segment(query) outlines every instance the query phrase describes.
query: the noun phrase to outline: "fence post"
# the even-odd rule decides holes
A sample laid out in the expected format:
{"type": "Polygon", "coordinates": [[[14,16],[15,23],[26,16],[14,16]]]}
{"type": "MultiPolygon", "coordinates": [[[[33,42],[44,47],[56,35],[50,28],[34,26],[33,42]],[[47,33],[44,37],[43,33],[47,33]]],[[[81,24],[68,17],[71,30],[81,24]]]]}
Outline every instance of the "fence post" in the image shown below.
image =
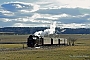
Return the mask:
{"type": "Polygon", "coordinates": [[[51,37],[51,45],[53,45],[53,39],[51,37]]]}
{"type": "Polygon", "coordinates": [[[65,38],[64,40],[64,46],[65,44],[65,38]]]}
{"type": "Polygon", "coordinates": [[[24,42],[23,44],[23,50],[24,48],[24,42]]]}
{"type": "Polygon", "coordinates": [[[58,44],[60,47],[60,39],[58,39],[58,44]]]}
{"type": "Polygon", "coordinates": [[[44,45],[44,39],[42,37],[40,38],[42,46],[44,45]]]}

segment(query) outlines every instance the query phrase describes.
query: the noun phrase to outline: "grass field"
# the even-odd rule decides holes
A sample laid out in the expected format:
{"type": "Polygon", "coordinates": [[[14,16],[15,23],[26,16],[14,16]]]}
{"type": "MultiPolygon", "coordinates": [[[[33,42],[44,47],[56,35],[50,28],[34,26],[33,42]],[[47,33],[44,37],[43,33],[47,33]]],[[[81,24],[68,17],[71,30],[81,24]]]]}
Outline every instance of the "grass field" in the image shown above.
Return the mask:
{"type": "MultiPolygon", "coordinates": [[[[66,35],[55,36],[57,37],[61,37],[64,38],[73,37],[77,38],[77,41],[75,42],[75,46],[57,46],[51,47],[53,46],[49,47],[46,47],[38,49],[34,48],[26,48],[22,49],[23,45],[22,44],[0,44],[0,60],[90,60],[90,35],[84,35],[78,34],[80,35],[74,35],[76,34],[70,35],[66,34],[66,35]],[[7,49],[8,50],[3,50],[3,49],[7,49]]],[[[26,42],[29,35],[1,35],[0,38],[1,39],[0,42],[26,42]]],[[[26,44],[24,44],[25,48],[26,46],[26,44]]]]}

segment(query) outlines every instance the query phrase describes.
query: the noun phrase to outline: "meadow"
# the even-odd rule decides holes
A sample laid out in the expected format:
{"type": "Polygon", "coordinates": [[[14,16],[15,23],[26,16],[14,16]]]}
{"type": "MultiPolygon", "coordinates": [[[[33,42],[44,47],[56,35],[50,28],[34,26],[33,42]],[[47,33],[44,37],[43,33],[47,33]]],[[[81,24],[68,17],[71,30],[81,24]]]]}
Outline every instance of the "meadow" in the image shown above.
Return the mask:
{"type": "MultiPolygon", "coordinates": [[[[88,34],[61,34],[63,35],[48,36],[47,36],[44,38],[51,37],[55,38],[57,37],[68,38],[70,37],[77,38],[76,42],[75,40],[75,46],[57,46],[43,47],[38,49],[36,48],[27,48],[27,46],[25,43],[24,46],[25,47],[23,50],[23,44],[0,44],[0,60],[90,60],[90,35],[88,34]]],[[[29,35],[0,35],[0,42],[27,42],[27,39],[29,35]]]]}

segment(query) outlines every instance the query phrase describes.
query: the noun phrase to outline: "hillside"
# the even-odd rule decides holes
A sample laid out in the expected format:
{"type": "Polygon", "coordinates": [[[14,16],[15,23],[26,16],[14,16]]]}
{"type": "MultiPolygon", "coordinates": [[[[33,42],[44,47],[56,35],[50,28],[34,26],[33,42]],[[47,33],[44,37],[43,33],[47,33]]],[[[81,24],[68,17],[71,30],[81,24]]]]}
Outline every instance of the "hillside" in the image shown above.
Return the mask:
{"type": "MultiPolygon", "coordinates": [[[[49,28],[49,27],[4,27],[4,28],[0,28],[0,32],[4,32],[5,33],[5,32],[14,32],[15,34],[20,34],[21,35],[21,34],[34,34],[36,31],[42,31],[49,28]]],[[[64,28],[64,29],[61,29],[58,27],[56,28],[56,32],[57,34],[90,34],[90,28],[78,28],[78,29],[64,28]],[[63,30],[65,30],[64,32],[63,30]],[[63,31],[63,32],[62,31],[63,31]]]]}

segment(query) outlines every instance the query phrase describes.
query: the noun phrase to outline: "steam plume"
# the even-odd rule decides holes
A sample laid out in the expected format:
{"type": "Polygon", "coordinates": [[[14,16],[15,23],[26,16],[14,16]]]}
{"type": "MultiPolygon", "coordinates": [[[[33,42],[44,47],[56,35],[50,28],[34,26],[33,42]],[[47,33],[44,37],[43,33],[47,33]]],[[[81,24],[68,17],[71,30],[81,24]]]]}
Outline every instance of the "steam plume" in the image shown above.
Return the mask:
{"type": "Polygon", "coordinates": [[[50,29],[46,29],[43,31],[39,31],[34,33],[35,36],[43,36],[51,34],[54,34],[55,33],[56,23],[57,22],[53,22],[50,26],[50,29]]]}

